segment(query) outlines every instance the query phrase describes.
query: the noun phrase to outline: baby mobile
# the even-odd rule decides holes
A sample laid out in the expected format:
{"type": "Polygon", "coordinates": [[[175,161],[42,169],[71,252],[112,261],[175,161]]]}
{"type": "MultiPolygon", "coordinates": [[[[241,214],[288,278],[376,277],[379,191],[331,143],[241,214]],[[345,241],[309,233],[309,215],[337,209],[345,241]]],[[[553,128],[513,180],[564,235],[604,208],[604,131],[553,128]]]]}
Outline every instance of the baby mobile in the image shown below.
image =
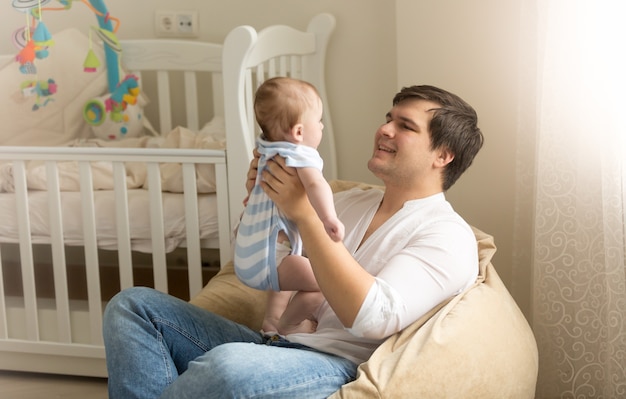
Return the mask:
{"type": "MultiPolygon", "coordinates": [[[[120,58],[122,49],[116,35],[120,21],[109,14],[103,0],[76,0],[88,7],[96,16],[99,27],[92,27],[89,33],[90,45],[83,66],[84,72],[95,72],[100,65],[100,61],[91,46],[92,30],[103,43],[107,76],[107,84],[109,93],[101,97],[88,101],[84,108],[83,117],[93,128],[96,135],[113,139],[126,135],[130,130],[137,129],[136,122],[133,126],[130,118],[139,119],[138,111],[134,109],[139,93],[138,78],[132,74],[120,79],[120,58]],[[119,134],[110,134],[111,124],[122,123],[119,134]]],[[[44,11],[53,11],[70,10],[74,0],[57,0],[61,7],[44,7],[52,0],[13,0],[12,7],[26,15],[26,25],[13,33],[13,41],[19,51],[15,58],[19,65],[20,72],[33,77],[26,80],[20,85],[21,92],[26,97],[35,96],[36,100],[33,106],[34,112],[54,100],[54,95],[59,88],[52,76],[40,80],[37,69],[37,62],[46,58],[53,49],[54,41],[43,20],[44,11]]]]}

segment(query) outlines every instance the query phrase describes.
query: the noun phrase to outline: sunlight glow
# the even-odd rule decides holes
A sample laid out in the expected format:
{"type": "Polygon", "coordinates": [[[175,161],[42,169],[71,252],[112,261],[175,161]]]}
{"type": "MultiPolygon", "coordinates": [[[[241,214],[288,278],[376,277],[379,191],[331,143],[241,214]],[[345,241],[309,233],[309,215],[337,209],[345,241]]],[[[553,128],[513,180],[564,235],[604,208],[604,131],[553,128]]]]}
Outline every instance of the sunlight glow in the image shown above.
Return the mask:
{"type": "MultiPolygon", "coordinates": [[[[618,0],[601,0],[592,2],[587,0],[558,0],[551,3],[547,18],[543,19],[543,30],[546,39],[543,51],[544,63],[543,78],[543,101],[555,107],[552,111],[559,115],[560,128],[576,134],[582,142],[582,156],[609,150],[620,154],[619,158],[626,162],[626,24],[623,19],[626,14],[626,2],[618,0]]],[[[586,159],[579,159],[583,164],[586,159]]]]}

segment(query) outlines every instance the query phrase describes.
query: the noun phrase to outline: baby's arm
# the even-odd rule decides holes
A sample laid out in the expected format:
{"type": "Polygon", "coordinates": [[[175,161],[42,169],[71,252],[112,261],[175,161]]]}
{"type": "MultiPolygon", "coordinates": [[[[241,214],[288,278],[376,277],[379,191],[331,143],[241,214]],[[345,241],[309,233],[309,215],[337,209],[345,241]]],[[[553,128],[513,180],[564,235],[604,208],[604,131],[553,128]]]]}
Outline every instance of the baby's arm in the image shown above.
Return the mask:
{"type": "Polygon", "coordinates": [[[302,182],[312,205],[320,218],[324,224],[326,230],[330,237],[335,241],[341,241],[344,236],[344,227],[338,218],[335,210],[332,191],[328,183],[319,169],[311,167],[297,168],[298,174],[302,182]]]}

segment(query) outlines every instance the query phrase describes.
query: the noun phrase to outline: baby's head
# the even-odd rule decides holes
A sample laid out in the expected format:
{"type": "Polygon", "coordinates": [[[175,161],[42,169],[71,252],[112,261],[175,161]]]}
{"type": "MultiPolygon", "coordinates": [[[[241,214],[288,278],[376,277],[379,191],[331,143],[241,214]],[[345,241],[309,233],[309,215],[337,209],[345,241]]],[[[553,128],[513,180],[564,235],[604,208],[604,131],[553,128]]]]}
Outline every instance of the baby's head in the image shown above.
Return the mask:
{"type": "Polygon", "coordinates": [[[287,141],[298,144],[303,144],[316,148],[321,140],[323,125],[321,121],[323,107],[318,93],[315,87],[309,83],[301,80],[285,77],[277,77],[266,80],[258,89],[256,93],[254,107],[256,119],[266,140],[271,141],[287,141]]]}

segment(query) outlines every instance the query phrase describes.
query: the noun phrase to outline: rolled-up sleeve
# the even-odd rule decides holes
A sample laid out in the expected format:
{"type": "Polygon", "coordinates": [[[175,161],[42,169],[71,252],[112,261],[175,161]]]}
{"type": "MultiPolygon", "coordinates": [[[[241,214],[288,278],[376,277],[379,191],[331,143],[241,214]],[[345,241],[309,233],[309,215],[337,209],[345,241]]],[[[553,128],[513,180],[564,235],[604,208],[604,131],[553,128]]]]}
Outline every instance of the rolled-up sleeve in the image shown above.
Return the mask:
{"type": "Polygon", "coordinates": [[[474,282],[477,274],[477,265],[475,241],[463,244],[469,240],[452,241],[456,247],[451,248],[448,240],[434,240],[429,246],[422,244],[407,248],[390,259],[375,279],[349,331],[355,336],[373,339],[383,339],[401,330],[421,317],[441,302],[459,293],[474,282]]]}
{"type": "Polygon", "coordinates": [[[352,328],[348,329],[355,336],[374,339],[386,337],[401,329],[402,319],[406,313],[406,307],[403,300],[396,291],[383,280],[376,278],[374,283],[370,289],[353,324],[352,328]]]}

